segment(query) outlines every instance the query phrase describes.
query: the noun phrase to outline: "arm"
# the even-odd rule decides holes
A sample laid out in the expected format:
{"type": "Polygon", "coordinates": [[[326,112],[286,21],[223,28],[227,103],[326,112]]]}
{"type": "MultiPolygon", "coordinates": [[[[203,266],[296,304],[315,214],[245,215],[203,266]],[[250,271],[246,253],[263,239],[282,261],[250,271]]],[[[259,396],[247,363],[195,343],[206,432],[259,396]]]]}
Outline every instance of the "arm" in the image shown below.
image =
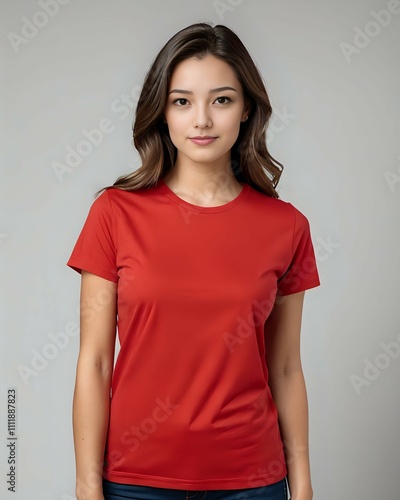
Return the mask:
{"type": "Polygon", "coordinates": [[[300,356],[300,336],[302,313],[305,292],[304,291],[279,298],[266,322],[264,327],[265,335],[266,359],[269,376],[269,385],[278,412],[280,429],[285,447],[285,452],[290,492],[292,500],[311,500],[313,496],[311,481],[310,470],[308,440],[308,407],[306,390],[300,356]]]}
{"type": "Polygon", "coordinates": [[[106,438],[108,425],[111,381],[113,371],[116,329],[116,284],[90,273],[82,271],[80,305],[80,350],[77,364],[76,379],[73,403],[73,425],[76,468],[76,495],[78,500],[103,500],[102,485],[102,471],[106,438]]]}

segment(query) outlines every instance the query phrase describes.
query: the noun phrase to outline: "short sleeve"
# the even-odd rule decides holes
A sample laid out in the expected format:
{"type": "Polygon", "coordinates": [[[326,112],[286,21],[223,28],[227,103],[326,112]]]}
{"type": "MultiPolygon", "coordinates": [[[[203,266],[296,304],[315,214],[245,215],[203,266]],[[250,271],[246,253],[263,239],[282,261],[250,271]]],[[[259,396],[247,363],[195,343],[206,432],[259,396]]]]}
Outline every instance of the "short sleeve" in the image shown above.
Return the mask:
{"type": "Polygon", "coordinates": [[[67,264],[71,268],[79,273],[83,270],[90,272],[110,281],[118,282],[115,245],[113,217],[112,209],[107,190],[105,190],[92,204],[82,229],[79,235],[67,264]]]}
{"type": "Polygon", "coordinates": [[[311,237],[309,221],[300,211],[290,204],[294,211],[294,224],[292,242],[291,260],[289,265],[285,272],[278,280],[278,295],[287,295],[295,293],[319,286],[320,282],[313,245],[311,237]]]}

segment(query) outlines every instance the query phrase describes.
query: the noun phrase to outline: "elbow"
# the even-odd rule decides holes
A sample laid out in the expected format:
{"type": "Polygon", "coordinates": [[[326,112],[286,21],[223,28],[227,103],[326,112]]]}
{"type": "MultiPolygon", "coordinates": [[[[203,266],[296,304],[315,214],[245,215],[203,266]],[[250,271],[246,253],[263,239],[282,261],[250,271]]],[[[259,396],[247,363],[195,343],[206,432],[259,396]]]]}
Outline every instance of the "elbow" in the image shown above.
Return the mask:
{"type": "Polygon", "coordinates": [[[303,376],[303,371],[302,367],[301,362],[296,363],[289,363],[282,366],[270,368],[268,370],[268,374],[269,380],[275,380],[286,379],[295,376],[303,376]]]}
{"type": "Polygon", "coordinates": [[[101,356],[86,355],[81,353],[78,358],[77,365],[77,378],[80,376],[94,376],[106,381],[111,379],[113,371],[113,359],[106,358],[101,356]]]}

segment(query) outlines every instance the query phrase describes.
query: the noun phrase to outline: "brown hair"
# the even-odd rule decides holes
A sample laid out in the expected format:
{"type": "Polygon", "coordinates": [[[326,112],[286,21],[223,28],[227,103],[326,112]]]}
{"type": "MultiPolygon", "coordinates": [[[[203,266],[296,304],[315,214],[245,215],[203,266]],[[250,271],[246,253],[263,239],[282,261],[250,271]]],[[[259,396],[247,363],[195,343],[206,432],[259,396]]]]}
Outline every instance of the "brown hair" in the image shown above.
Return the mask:
{"type": "Polygon", "coordinates": [[[167,125],[164,121],[164,111],[166,106],[171,76],[176,65],[186,59],[193,57],[200,59],[208,55],[215,56],[230,65],[242,86],[244,98],[250,105],[251,110],[247,121],[242,122],[238,137],[231,150],[231,163],[232,171],[238,181],[247,183],[257,190],[271,197],[280,198],[275,189],[278,183],[284,167],[269,154],[266,143],[266,132],[272,109],[263,81],[258,70],[249,53],[237,35],[228,27],[221,25],[212,26],[207,23],[195,23],[177,32],[164,46],[155,59],[145,78],[142,90],[138,101],[133,129],[133,142],[141,157],[142,165],[132,173],[119,177],[114,184],[98,191],[96,195],[111,186],[125,190],[134,190],[155,185],[175,163],[177,152],[170,138],[167,125]]]}

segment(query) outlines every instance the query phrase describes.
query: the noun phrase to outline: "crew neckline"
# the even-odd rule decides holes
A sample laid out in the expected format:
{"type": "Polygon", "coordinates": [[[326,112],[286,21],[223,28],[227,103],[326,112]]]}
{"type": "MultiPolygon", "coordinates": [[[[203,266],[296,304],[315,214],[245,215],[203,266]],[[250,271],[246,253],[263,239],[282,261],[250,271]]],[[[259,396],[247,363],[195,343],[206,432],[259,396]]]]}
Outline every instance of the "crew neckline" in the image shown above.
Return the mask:
{"type": "Polygon", "coordinates": [[[185,209],[203,213],[215,213],[224,211],[229,210],[233,208],[243,201],[249,192],[250,188],[249,184],[243,183],[242,189],[238,195],[232,200],[222,205],[216,206],[202,206],[193,204],[181,198],[171,190],[169,186],[165,182],[164,178],[160,178],[159,183],[160,190],[167,195],[169,199],[185,209]]]}

